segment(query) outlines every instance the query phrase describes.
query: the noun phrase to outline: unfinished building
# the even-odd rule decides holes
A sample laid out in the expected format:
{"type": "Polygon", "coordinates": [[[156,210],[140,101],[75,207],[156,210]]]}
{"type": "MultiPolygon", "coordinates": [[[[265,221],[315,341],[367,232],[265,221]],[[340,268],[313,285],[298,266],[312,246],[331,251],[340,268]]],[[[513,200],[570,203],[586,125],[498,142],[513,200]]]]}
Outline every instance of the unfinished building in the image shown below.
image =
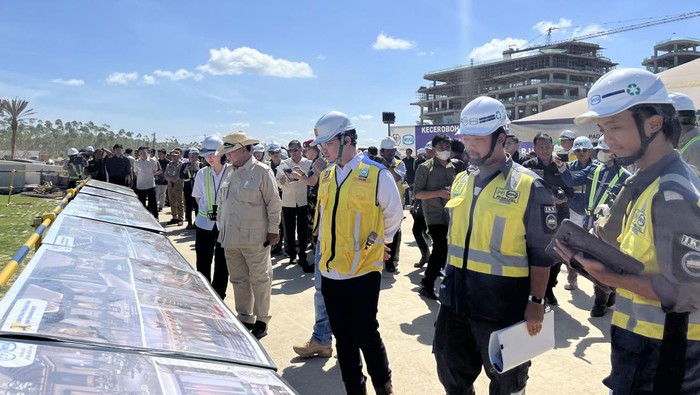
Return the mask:
{"type": "Polygon", "coordinates": [[[645,58],[642,63],[650,72],[657,73],[664,71],[677,66],[694,60],[700,58],[700,52],[698,49],[700,46],[700,40],[695,38],[674,38],[658,42],[654,47],[654,55],[649,58],[645,58]]]}
{"type": "Polygon", "coordinates": [[[486,95],[500,100],[505,106],[511,120],[519,119],[543,111],[586,97],[588,90],[599,77],[614,68],[616,64],[601,54],[602,48],[597,44],[582,42],[565,42],[535,51],[523,56],[513,57],[506,50],[503,60],[463,66],[431,72],[424,75],[424,79],[430,82],[430,86],[421,86],[417,92],[417,100],[410,104],[420,106],[420,115],[419,124],[428,123],[438,124],[459,122],[460,111],[468,102],[481,95],[486,95]]]}

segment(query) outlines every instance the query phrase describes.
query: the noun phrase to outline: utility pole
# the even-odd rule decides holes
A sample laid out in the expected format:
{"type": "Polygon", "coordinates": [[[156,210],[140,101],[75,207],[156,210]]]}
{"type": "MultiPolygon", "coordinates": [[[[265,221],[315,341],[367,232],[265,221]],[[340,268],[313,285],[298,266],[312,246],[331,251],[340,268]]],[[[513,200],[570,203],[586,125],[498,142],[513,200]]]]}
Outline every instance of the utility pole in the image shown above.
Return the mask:
{"type": "Polygon", "coordinates": [[[156,149],[156,134],[157,133],[153,132],[152,147],[154,149],[156,149]]]}

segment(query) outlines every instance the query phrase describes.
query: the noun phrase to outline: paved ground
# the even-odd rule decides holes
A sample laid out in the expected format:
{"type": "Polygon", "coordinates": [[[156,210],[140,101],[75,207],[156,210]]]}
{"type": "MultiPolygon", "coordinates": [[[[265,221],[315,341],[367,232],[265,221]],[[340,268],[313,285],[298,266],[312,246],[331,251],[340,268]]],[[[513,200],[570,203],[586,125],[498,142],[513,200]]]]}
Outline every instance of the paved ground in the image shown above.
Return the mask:
{"type": "MultiPolygon", "coordinates": [[[[414,269],[413,264],[419,260],[420,255],[410,231],[412,224],[411,216],[407,215],[402,227],[404,242],[401,249],[399,271],[395,274],[383,273],[379,310],[380,331],[388,351],[396,394],[445,394],[436,375],[436,365],[430,350],[434,332],[433,325],[439,306],[439,302],[420,298],[417,293],[417,285],[422,277],[423,269],[414,269]]],[[[579,282],[580,291],[565,291],[561,285],[554,290],[561,306],[555,308],[556,349],[533,360],[527,390],[528,394],[601,394],[609,392],[600,382],[609,372],[609,332],[610,314],[600,318],[589,318],[593,291],[591,283],[584,279],[579,282]]],[[[345,394],[336,358],[306,360],[296,357],[291,345],[308,340],[314,320],[313,303],[313,274],[305,274],[297,265],[289,266],[286,259],[273,259],[272,319],[268,336],[260,341],[277,365],[279,374],[301,394],[320,395],[345,394]]],[[[166,227],[171,240],[194,267],[194,231],[171,225],[166,227]]],[[[488,394],[488,380],[483,372],[476,384],[477,394],[488,394]]],[[[233,293],[230,287],[225,302],[233,309],[233,293]]],[[[160,215],[162,223],[170,219],[167,207],[160,215]]],[[[564,268],[560,276],[560,285],[566,281],[566,273],[564,268]]]]}

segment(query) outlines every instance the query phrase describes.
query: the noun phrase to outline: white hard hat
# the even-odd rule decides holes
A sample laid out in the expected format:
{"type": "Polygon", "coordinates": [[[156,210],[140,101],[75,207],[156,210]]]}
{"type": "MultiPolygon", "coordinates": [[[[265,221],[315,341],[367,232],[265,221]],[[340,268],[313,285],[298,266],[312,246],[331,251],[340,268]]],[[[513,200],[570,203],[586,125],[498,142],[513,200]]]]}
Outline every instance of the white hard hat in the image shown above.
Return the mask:
{"type": "Polygon", "coordinates": [[[267,151],[272,153],[276,153],[281,151],[281,147],[280,144],[276,143],[270,143],[267,147],[267,151]]]}
{"type": "Polygon", "coordinates": [[[572,140],[576,139],[576,137],[573,131],[569,130],[565,130],[560,133],[560,140],[563,139],[568,139],[572,140]]]}
{"type": "Polygon", "coordinates": [[[638,104],[672,104],[665,86],[658,76],[645,70],[630,68],[625,68],[612,71],[605,74],[593,85],[587,97],[589,111],[576,117],[574,121],[578,124],[584,124],[592,122],[601,117],[606,117],[618,114],[638,104]]]}
{"type": "Polygon", "coordinates": [[[672,100],[674,107],[677,111],[691,111],[695,112],[696,108],[695,104],[689,96],[682,93],[674,92],[669,94],[669,98],[672,100]]]}
{"type": "Polygon", "coordinates": [[[424,148],[426,149],[424,150],[433,150],[432,143],[430,140],[429,142],[427,142],[424,148]]]}
{"type": "Polygon", "coordinates": [[[195,148],[190,148],[188,152],[188,156],[190,156],[194,154],[199,155],[200,153],[199,149],[195,148]]]}
{"type": "Polygon", "coordinates": [[[94,153],[95,151],[95,150],[92,146],[88,146],[84,148],[84,151],[87,153],[94,153]]]}
{"type": "Polygon", "coordinates": [[[386,137],[381,140],[380,145],[380,149],[396,149],[397,147],[396,141],[391,137],[386,137]]]}
{"type": "Polygon", "coordinates": [[[79,154],[79,151],[75,148],[72,147],[67,150],[67,155],[70,156],[74,156],[79,154]]]}
{"type": "Polygon", "coordinates": [[[201,146],[200,155],[205,156],[215,154],[217,149],[223,144],[223,140],[218,136],[212,135],[213,136],[208,136],[202,141],[201,146]]]}
{"type": "Polygon", "coordinates": [[[608,150],[610,149],[608,145],[605,143],[604,136],[602,136],[598,139],[598,143],[595,149],[604,150],[608,150]]]}
{"type": "Polygon", "coordinates": [[[588,137],[582,136],[578,136],[574,141],[573,146],[573,150],[580,149],[593,149],[593,146],[591,141],[588,137]]]}
{"type": "Polygon", "coordinates": [[[426,149],[424,148],[420,148],[417,150],[417,154],[420,155],[425,155],[426,153],[426,149]]]}
{"type": "Polygon", "coordinates": [[[468,103],[461,112],[460,123],[460,128],[456,135],[465,135],[484,136],[489,135],[499,128],[510,124],[504,105],[499,101],[490,97],[485,96],[481,96],[468,103]]]}
{"type": "Polygon", "coordinates": [[[285,160],[289,158],[289,155],[287,150],[285,149],[281,149],[280,152],[281,159],[285,160]]]}
{"type": "Polygon", "coordinates": [[[253,149],[253,152],[265,152],[265,148],[263,144],[262,143],[258,143],[260,144],[255,145],[253,149]]]}
{"type": "Polygon", "coordinates": [[[340,133],[354,129],[348,116],[342,112],[336,111],[332,111],[325,114],[319,119],[314,127],[315,140],[310,144],[315,145],[327,142],[340,133]]]}

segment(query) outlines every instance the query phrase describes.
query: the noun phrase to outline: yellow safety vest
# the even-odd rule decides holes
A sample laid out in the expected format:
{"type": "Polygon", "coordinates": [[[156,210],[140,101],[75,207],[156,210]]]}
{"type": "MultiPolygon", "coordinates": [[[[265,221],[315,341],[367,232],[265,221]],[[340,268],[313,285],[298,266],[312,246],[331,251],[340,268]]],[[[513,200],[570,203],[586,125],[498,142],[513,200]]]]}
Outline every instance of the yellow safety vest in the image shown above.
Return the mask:
{"type": "MultiPolygon", "coordinates": [[[[660,272],[654,242],[654,231],[652,221],[652,200],[659,190],[660,183],[666,176],[662,176],[653,182],[628,209],[627,214],[623,220],[622,232],[618,238],[621,251],[641,261],[645,266],[642,275],[653,275],[660,272]]],[[[611,323],[618,327],[645,337],[662,340],[664,331],[665,314],[659,301],[652,300],[629,290],[617,288],[618,295],[611,323]]],[[[700,312],[689,313],[689,320],[687,338],[691,340],[700,341],[700,312]]]]}
{"type": "Polygon", "coordinates": [[[595,170],[594,173],[590,189],[588,192],[588,203],[585,211],[587,215],[592,215],[596,207],[607,202],[608,200],[609,194],[617,185],[621,176],[627,172],[622,166],[618,171],[618,172],[608,184],[600,198],[596,200],[596,193],[598,189],[598,183],[600,180],[600,175],[606,167],[605,163],[600,163],[595,170]]]}
{"type": "Polygon", "coordinates": [[[339,186],[336,180],[335,165],[322,172],[318,194],[318,202],[323,213],[321,217],[323,234],[320,238],[321,257],[319,265],[321,270],[334,270],[343,275],[356,275],[383,270],[384,244],[384,226],[383,215],[377,200],[380,167],[362,160],[359,164],[339,186]],[[372,247],[366,248],[368,237],[372,232],[376,233],[376,239],[372,247]]]}
{"type": "Polygon", "coordinates": [[[524,220],[533,182],[535,177],[516,168],[511,168],[505,179],[502,174],[498,175],[474,198],[475,176],[462,172],[455,179],[452,186],[452,198],[445,204],[450,213],[450,223],[448,237],[448,264],[464,269],[465,241],[469,237],[466,269],[479,273],[509,277],[529,277],[529,269],[525,235],[526,231],[524,220]]]}
{"type": "Polygon", "coordinates": [[[679,153],[683,154],[690,146],[697,142],[700,142],[700,136],[696,136],[688,141],[679,149],[679,153]]]}
{"type": "MultiPolygon", "coordinates": [[[[402,181],[396,181],[397,189],[398,187],[400,198],[401,196],[402,206],[406,204],[404,200],[405,198],[405,181],[401,180],[402,181]]],[[[394,159],[394,163],[393,164],[396,169],[402,162],[398,159],[394,159]]]]}

